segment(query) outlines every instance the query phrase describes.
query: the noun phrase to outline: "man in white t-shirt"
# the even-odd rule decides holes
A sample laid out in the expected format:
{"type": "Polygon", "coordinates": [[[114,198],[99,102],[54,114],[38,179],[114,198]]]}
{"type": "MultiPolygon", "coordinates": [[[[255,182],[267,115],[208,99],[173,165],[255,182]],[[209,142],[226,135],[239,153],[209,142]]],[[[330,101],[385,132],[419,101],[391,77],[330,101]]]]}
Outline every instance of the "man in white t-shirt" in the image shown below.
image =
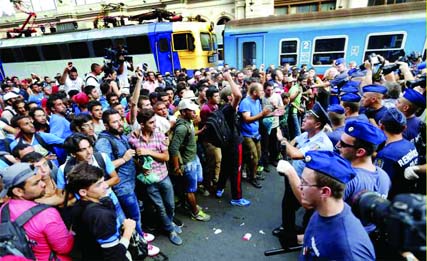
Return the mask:
{"type": "Polygon", "coordinates": [[[100,65],[96,63],[93,63],[91,66],[91,72],[88,73],[85,78],[85,86],[91,85],[96,87],[98,93],[102,93],[100,89],[100,85],[99,81],[97,77],[102,73],[103,69],[104,68],[100,65]]]}
{"type": "Polygon", "coordinates": [[[78,76],[78,74],[77,70],[73,65],[71,62],[69,62],[62,75],[58,82],[62,85],[63,85],[63,88],[67,94],[72,90],[75,90],[79,92],[81,91],[84,84],[82,78],[78,76]]]}

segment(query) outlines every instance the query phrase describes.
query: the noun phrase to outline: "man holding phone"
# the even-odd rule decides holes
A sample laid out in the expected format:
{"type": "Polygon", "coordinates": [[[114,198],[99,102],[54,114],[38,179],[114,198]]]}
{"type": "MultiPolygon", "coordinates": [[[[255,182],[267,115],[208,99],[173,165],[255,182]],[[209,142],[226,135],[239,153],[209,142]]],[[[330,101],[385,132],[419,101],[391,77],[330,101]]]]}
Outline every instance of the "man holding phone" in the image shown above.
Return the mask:
{"type": "Polygon", "coordinates": [[[78,75],[77,69],[74,67],[72,62],[68,62],[67,66],[66,66],[62,75],[60,79],[59,78],[59,83],[64,87],[60,89],[64,89],[67,94],[72,90],[75,90],[79,92],[81,91],[84,84],[83,79],[80,77],[78,75]]]}

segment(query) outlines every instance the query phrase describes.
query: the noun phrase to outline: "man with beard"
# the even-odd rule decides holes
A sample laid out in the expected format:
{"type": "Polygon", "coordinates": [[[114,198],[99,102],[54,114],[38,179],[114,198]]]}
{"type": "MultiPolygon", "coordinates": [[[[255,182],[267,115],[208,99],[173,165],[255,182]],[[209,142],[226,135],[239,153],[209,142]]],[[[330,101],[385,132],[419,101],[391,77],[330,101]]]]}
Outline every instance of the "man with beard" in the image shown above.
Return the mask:
{"type": "MultiPolygon", "coordinates": [[[[58,212],[55,208],[44,208],[39,215],[34,215],[23,227],[30,241],[35,243],[32,249],[37,260],[49,260],[49,257],[53,252],[59,260],[71,260],[69,254],[73,248],[74,241],[72,233],[67,229],[58,212]]],[[[44,197],[46,190],[46,185],[42,179],[42,175],[38,173],[29,163],[16,163],[0,172],[4,186],[0,194],[0,198],[4,198],[7,194],[11,199],[4,204],[0,212],[8,210],[10,214],[10,219],[14,221],[23,214],[27,213],[26,211],[38,205],[35,200],[44,197]]]]}
{"type": "Polygon", "coordinates": [[[100,133],[94,148],[99,152],[106,153],[111,159],[120,179],[119,183],[113,187],[113,189],[117,196],[127,218],[130,218],[136,221],[136,231],[142,236],[144,236],[141,226],[141,215],[138,200],[135,193],[136,171],[135,165],[132,157],[135,156],[135,150],[131,149],[127,138],[124,134],[123,120],[118,111],[113,109],[109,109],[103,112],[102,119],[106,128],[106,130],[100,133]]]}
{"type": "Polygon", "coordinates": [[[57,94],[53,94],[55,95],[50,96],[47,103],[47,108],[51,111],[50,124],[50,133],[55,135],[63,140],[73,133],[70,128],[70,122],[65,118],[66,112],[66,107],[63,102],[62,97],[57,94]]]}
{"type": "MultiPolygon", "coordinates": [[[[10,149],[13,150],[18,144],[25,143],[29,144],[33,147],[35,151],[45,156],[49,154],[54,154],[59,152],[52,147],[55,145],[63,145],[64,140],[50,133],[36,132],[32,119],[28,116],[19,115],[12,118],[12,127],[20,129],[16,139],[10,144],[10,149]]],[[[58,166],[59,166],[58,162],[56,159],[52,161],[58,166]]]]}

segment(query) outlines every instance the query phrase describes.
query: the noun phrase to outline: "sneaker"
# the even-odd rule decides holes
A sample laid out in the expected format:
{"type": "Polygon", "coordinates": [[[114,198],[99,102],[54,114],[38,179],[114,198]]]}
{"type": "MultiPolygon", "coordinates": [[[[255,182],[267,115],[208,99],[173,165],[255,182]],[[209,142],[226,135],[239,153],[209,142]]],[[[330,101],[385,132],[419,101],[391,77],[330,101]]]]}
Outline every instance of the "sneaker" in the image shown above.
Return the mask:
{"type": "Polygon", "coordinates": [[[155,255],[159,254],[160,250],[159,248],[153,245],[149,244],[148,243],[147,249],[148,247],[148,256],[152,257],[153,256],[157,256],[155,255]]]}
{"type": "Polygon", "coordinates": [[[199,210],[197,214],[192,214],[192,218],[195,220],[208,222],[206,221],[209,221],[211,219],[210,215],[207,214],[200,209],[199,210]]]}
{"type": "Polygon", "coordinates": [[[210,192],[206,189],[206,191],[205,189],[202,195],[206,197],[209,197],[210,196],[210,192]]]}
{"type": "Polygon", "coordinates": [[[253,180],[252,178],[249,182],[250,184],[254,186],[254,187],[259,189],[263,187],[262,186],[259,181],[255,178],[253,180]]]}
{"type": "Polygon", "coordinates": [[[183,241],[182,240],[178,235],[176,231],[172,231],[169,235],[169,239],[173,244],[178,245],[182,245],[183,241]]]}
{"type": "Polygon", "coordinates": [[[257,172],[261,172],[264,171],[264,167],[260,165],[260,166],[257,167],[257,172]]]}
{"type": "Polygon", "coordinates": [[[247,178],[247,173],[246,169],[243,169],[242,167],[242,178],[245,179],[247,178]]]}
{"type": "Polygon", "coordinates": [[[224,190],[225,189],[220,189],[222,190],[217,190],[216,195],[217,198],[221,198],[223,196],[224,190]]]}
{"type": "Polygon", "coordinates": [[[231,200],[230,203],[231,205],[236,206],[240,206],[245,207],[243,206],[248,206],[252,203],[248,200],[243,198],[236,200],[231,200]]]}
{"type": "Polygon", "coordinates": [[[148,243],[153,241],[155,238],[155,236],[149,233],[143,233],[143,236],[144,238],[148,243]]]}
{"type": "Polygon", "coordinates": [[[177,226],[176,224],[172,222],[173,228],[174,226],[174,231],[179,234],[183,233],[182,232],[182,231],[181,227],[177,226]]]}

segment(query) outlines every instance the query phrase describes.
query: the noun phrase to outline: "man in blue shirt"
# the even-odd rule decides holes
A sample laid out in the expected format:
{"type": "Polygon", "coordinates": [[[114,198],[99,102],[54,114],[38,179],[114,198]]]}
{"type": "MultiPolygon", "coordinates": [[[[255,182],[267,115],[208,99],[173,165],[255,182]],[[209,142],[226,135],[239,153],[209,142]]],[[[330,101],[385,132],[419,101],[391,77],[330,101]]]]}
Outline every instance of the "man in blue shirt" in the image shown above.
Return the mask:
{"type": "Polygon", "coordinates": [[[346,185],[356,174],[348,161],[337,154],[329,151],[310,151],[305,154],[305,167],[300,178],[289,163],[290,162],[282,161],[278,164],[283,165],[280,171],[286,174],[290,181],[292,189],[300,203],[307,208],[314,208],[315,210],[309,222],[304,235],[303,250],[299,260],[310,260],[314,259],[325,260],[375,260],[375,252],[372,243],[369,238],[361,223],[353,214],[350,207],[344,202],[343,198],[346,185]]]}
{"type": "Polygon", "coordinates": [[[420,93],[412,89],[407,89],[403,95],[403,96],[396,100],[396,108],[400,111],[405,115],[407,124],[407,128],[403,132],[403,138],[404,138],[412,142],[417,136],[420,131],[420,125],[423,124],[420,118],[416,117],[415,113],[420,109],[426,109],[426,98],[420,93]]]}
{"type": "Polygon", "coordinates": [[[116,194],[127,218],[131,218],[137,222],[136,227],[137,232],[143,237],[143,232],[141,226],[141,218],[138,200],[135,194],[136,169],[133,159],[135,152],[130,146],[128,142],[128,138],[124,135],[123,121],[118,111],[113,109],[109,109],[103,112],[102,119],[107,129],[99,134],[95,147],[97,151],[107,154],[110,158],[117,171],[120,181],[118,184],[113,187],[113,190],[116,194]]]}
{"type": "Polygon", "coordinates": [[[64,139],[72,134],[70,127],[70,122],[65,118],[66,112],[66,107],[63,101],[61,96],[55,94],[50,96],[47,102],[47,108],[52,112],[49,123],[50,127],[50,133],[55,135],[60,138],[64,139]]]}
{"type": "MultiPolygon", "coordinates": [[[[302,127],[305,132],[295,138],[293,141],[289,142],[285,139],[282,138],[282,144],[286,145],[286,154],[293,159],[292,164],[299,176],[301,175],[305,166],[303,159],[308,151],[320,150],[333,151],[333,144],[323,130],[324,126],[330,122],[327,114],[321,105],[317,101],[310,112],[309,110],[303,120],[302,127]]],[[[285,191],[282,202],[282,222],[281,226],[273,230],[272,234],[281,238],[285,237],[286,244],[293,245],[297,243],[297,232],[295,224],[296,218],[295,214],[300,207],[300,205],[294,194],[289,180],[285,177],[285,191]]],[[[311,213],[306,213],[303,223],[307,223],[311,213]]]]}
{"type": "Polygon", "coordinates": [[[378,154],[375,160],[375,164],[385,170],[389,176],[392,182],[392,186],[388,197],[392,200],[394,196],[401,193],[411,193],[415,192],[416,182],[405,179],[404,174],[405,169],[410,166],[414,166],[418,164],[418,153],[413,143],[403,138],[403,132],[406,127],[406,118],[397,108],[390,108],[380,120],[380,127],[384,132],[387,138],[384,148],[378,152],[378,154]]]}
{"type": "Polygon", "coordinates": [[[249,95],[242,100],[239,106],[239,112],[242,116],[241,133],[244,138],[243,145],[243,150],[247,153],[246,158],[249,162],[249,172],[248,177],[252,185],[257,188],[261,188],[262,186],[256,178],[256,175],[258,166],[258,162],[261,155],[260,135],[259,130],[259,120],[271,113],[271,109],[265,108],[262,110],[260,102],[260,98],[263,93],[263,86],[259,83],[252,83],[249,87],[249,95]]]}
{"type": "MultiPolygon", "coordinates": [[[[349,160],[357,175],[352,180],[347,183],[344,196],[344,200],[348,203],[352,203],[352,198],[360,192],[364,190],[379,192],[383,197],[387,197],[391,184],[391,182],[387,174],[381,169],[373,164],[372,159],[372,155],[375,151],[378,145],[384,142],[386,138],[382,131],[368,122],[358,120],[348,121],[345,127],[344,132],[336,146],[339,151],[341,156],[349,160]]],[[[375,228],[374,224],[365,224],[365,228],[368,233],[374,232],[375,228]]]]}

